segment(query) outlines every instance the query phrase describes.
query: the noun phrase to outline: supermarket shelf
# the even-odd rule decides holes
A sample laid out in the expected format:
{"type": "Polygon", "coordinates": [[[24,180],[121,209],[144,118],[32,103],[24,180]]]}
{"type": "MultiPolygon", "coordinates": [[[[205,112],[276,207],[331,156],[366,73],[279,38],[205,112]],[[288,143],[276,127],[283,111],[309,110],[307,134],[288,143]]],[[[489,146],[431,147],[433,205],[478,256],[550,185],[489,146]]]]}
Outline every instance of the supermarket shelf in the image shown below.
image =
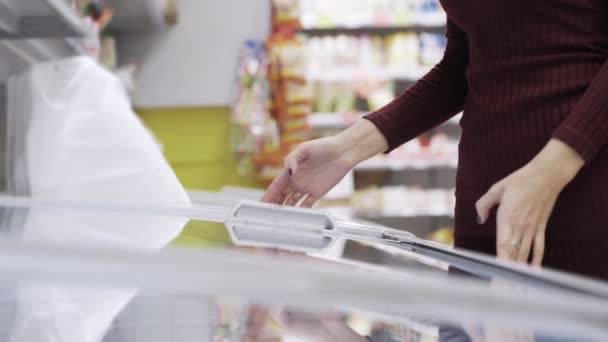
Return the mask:
{"type": "Polygon", "coordinates": [[[0,1],[0,57],[4,63],[0,67],[0,82],[4,82],[10,75],[23,70],[34,63],[54,60],[86,53],[86,48],[83,40],[96,36],[95,27],[80,17],[78,13],[64,0],[12,0],[10,1],[0,1]]]}
{"type": "Polygon", "coordinates": [[[62,37],[80,37],[88,35],[92,33],[92,28],[63,0],[14,0],[9,3],[5,2],[0,3],[0,39],[54,38],[62,37]]]}
{"type": "MultiPolygon", "coordinates": [[[[26,40],[0,40],[0,69],[0,108],[2,108],[0,116],[0,150],[4,151],[6,147],[6,83],[10,76],[26,69],[34,63],[54,60],[71,56],[83,53],[83,49],[79,44],[68,39],[28,39],[26,40]]],[[[4,153],[0,153],[0,187],[0,191],[6,191],[5,158],[4,153]]]]}
{"type": "Polygon", "coordinates": [[[390,35],[396,33],[403,32],[428,33],[436,33],[443,34],[445,31],[445,24],[427,25],[423,25],[415,24],[417,25],[395,26],[373,26],[351,27],[312,28],[307,28],[300,30],[300,32],[309,36],[345,35],[390,35]]]}
{"type": "Polygon", "coordinates": [[[0,83],[5,82],[10,75],[23,70],[33,63],[53,60],[86,53],[81,37],[95,35],[94,28],[90,26],[63,0],[14,0],[0,2],[0,59],[4,62],[0,66],[0,83]]]}
{"type": "Polygon", "coordinates": [[[363,70],[352,68],[333,68],[329,70],[312,70],[307,73],[306,79],[310,81],[329,82],[351,82],[358,78],[385,80],[408,83],[416,81],[425,75],[432,66],[401,66],[403,67],[376,69],[378,70],[363,70]]]}
{"type": "MultiPolygon", "coordinates": [[[[366,112],[352,113],[319,112],[309,114],[308,119],[308,123],[311,127],[320,129],[327,128],[345,128],[353,124],[367,114],[366,112]]],[[[451,125],[459,125],[459,122],[463,114],[459,114],[451,119],[444,124],[451,125]]]]}
{"type": "Polygon", "coordinates": [[[311,127],[323,129],[324,128],[344,128],[349,126],[353,124],[358,120],[362,118],[366,113],[334,113],[330,112],[326,113],[322,112],[318,112],[308,115],[308,123],[311,127]]]}
{"type": "Polygon", "coordinates": [[[4,40],[0,41],[0,58],[3,62],[0,66],[0,83],[4,83],[13,74],[22,71],[34,63],[54,60],[80,54],[78,48],[72,45],[63,39],[47,39],[43,40],[4,40]]]}
{"type": "Polygon", "coordinates": [[[435,159],[390,159],[379,157],[373,157],[361,163],[355,167],[355,170],[366,170],[370,171],[377,170],[391,170],[395,171],[404,170],[421,170],[442,168],[451,169],[455,169],[457,164],[457,158],[435,159]]]}

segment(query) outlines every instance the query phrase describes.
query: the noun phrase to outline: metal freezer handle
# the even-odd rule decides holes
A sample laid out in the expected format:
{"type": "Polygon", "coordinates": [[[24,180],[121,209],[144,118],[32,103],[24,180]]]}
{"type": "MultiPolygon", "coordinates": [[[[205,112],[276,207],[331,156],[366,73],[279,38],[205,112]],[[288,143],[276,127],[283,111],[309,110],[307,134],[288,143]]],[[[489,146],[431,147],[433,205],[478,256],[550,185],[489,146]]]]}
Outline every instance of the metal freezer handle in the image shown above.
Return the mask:
{"type": "Polygon", "coordinates": [[[329,214],[316,210],[304,208],[289,207],[272,204],[250,201],[242,201],[236,206],[231,215],[225,222],[225,224],[234,243],[240,245],[276,248],[298,251],[313,252],[322,251],[329,247],[335,240],[335,221],[329,214]]]}

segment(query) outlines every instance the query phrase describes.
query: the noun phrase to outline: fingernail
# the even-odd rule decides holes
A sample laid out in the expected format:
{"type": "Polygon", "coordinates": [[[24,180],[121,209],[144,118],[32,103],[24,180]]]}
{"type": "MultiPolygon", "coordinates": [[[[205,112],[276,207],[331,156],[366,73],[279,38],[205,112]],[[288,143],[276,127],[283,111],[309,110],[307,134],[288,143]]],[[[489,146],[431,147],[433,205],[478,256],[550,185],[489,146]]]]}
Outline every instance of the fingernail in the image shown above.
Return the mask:
{"type": "Polygon", "coordinates": [[[291,168],[289,168],[288,171],[289,176],[292,176],[293,174],[293,172],[291,168]]]}
{"type": "Polygon", "coordinates": [[[483,225],[483,222],[480,216],[478,214],[477,219],[477,223],[481,225],[482,223],[483,225]]]}

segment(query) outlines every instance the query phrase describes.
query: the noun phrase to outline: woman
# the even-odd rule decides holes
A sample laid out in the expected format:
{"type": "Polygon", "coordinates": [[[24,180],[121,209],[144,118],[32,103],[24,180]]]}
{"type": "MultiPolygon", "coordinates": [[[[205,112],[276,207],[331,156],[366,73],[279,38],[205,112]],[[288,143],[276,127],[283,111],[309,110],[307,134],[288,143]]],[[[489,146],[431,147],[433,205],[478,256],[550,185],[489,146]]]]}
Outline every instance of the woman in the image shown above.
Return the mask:
{"type": "Polygon", "coordinates": [[[285,160],[287,169],[269,188],[262,200],[292,205],[305,195],[304,206],[310,206],[329,190],[356,164],[380,152],[387,152],[463,111],[462,130],[456,186],[455,246],[496,255],[500,258],[541,265],[600,278],[608,279],[608,267],[602,263],[608,258],[608,149],[608,2],[601,0],[541,0],[537,1],[461,0],[443,0],[442,4],[448,15],[447,33],[448,43],[443,59],[426,76],[388,105],[336,136],[305,143],[296,148],[285,160]]]}

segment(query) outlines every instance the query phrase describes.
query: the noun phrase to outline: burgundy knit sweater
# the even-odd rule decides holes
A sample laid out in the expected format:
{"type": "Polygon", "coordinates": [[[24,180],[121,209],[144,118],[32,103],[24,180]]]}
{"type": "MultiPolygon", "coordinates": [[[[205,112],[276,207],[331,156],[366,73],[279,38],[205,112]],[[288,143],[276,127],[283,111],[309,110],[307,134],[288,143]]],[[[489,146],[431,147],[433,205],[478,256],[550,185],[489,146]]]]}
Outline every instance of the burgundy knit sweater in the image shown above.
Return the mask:
{"type": "Polygon", "coordinates": [[[495,217],[483,226],[477,225],[474,203],[495,183],[529,162],[551,138],[560,139],[576,150],[587,162],[586,166],[561,194],[548,226],[545,265],[608,279],[608,132],[608,0],[443,0],[442,4],[448,15],[447,35],[448,41],[443,60],[422,79],[388,105],[366,117],[378,127],[388,140],[391,149],[442,123],[464,110],[457,177],[456,246],[495,254],[495,217]]]}

